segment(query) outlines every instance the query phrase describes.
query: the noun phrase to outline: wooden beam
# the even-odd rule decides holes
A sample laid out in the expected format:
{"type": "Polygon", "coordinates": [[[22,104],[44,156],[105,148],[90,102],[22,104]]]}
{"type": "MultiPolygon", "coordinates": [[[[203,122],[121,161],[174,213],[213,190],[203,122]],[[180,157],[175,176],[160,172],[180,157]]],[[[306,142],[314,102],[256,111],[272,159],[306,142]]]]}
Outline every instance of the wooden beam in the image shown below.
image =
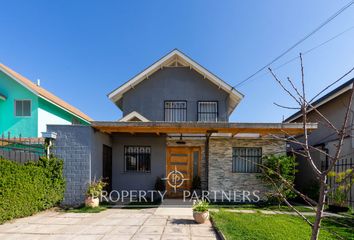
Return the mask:
{"type": "Polygon", "coordinates": [[[291,128],[285,129],[287,128],[212,128],[212,129],[197,127],[163,127],[141,126],[95,126],[95,128],[102,131],[113,132],[118,132],[145,133],[187,133],[204,134],[208,132],[221,133],[230,133],[233,135],[240,133],[257,133],[261,135],[274,134],[291,134],[289,135],[298,134],[302,134],[302,129],[291,128]]]}

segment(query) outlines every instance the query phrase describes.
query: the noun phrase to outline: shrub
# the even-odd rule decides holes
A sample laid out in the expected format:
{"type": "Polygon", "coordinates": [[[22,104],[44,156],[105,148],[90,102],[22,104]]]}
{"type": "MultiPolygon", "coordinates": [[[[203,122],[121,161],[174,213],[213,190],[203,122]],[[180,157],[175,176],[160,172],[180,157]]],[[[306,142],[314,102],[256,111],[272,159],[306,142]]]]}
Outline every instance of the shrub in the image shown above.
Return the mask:
{"type": "Polygon", "coordinates": [[[268,195],[268,199],[271,201],[275,201],[282,202],[282,200],[278,192],[279,190],[283,196],[287,198],[293,198],[297,196],[292,190],[291,186],[294,186],[295,175],[296,171],[296,166],[297,164],[294,156],[290,156],[282,155],[281,156],[275,155],[264,156],[262,164],[260,167],[262,171],[261,179],[262,179],[266,182],[271,185],[276,185],[277,191],[268,195]],[[285,179],[288,184],[283,184],[285,179]]]}
{"type": "Polygon", "coordinates": [[[157,177],[155,183],[154,188],[156,191],[160,191],[161,192],[165,191],[165,183],[162,179],[161,177],[157,177]]]}
{"type": "Polygon", "coordinates": [[[0,223],[10,219],[32,215],[37,212],[51,207],[57,204],[63,199],[65,187],[65,183],[63,175],[63,161],[55,158],[48,159],[42,158],[36,162],[30,162],[25,164],[21,164],[4,159],[0,159],[0,223]]]}

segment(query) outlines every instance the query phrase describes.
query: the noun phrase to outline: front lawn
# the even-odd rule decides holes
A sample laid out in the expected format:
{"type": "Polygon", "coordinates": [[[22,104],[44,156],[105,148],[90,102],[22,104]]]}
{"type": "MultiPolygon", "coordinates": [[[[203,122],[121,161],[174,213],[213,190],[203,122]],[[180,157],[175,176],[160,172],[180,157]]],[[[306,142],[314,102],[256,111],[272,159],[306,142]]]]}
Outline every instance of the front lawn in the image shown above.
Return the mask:
{"type": "MultiPolygon", "coordinates": [[[[311,228],[301,219],[297,216],[286,215],[282,215],[250,214],[233,213],[221,210],[217,212],[212,212],[212,218],[217,228],[224,234],[227,239],[252,240],[262,239],[263,240],[289,240],[308,239],[310,238],[311,228]]],[[[353,219],[340,219],[332,218],[330,219],[325,219],[322,225],[340,234],[345,239],[354,239],[353,219]]],[[[331,239],[338,239],[329,233],[322,230],[320,234],[320,240],[331,239]]]]}
{"type": "MultiPolygon", "coordinates": [[[[246,210],[253,210],[257,211],[259,210],[278,211],[282,211],[293,212],[293,209],[289,207],[286,205],[281,205],[259,204],[225,204],[223,203],[219,204],[215,203],[210,205],[211,208],[225,208],[229,209],[246,210]]],[[[305,212],[314,212],[314,210],[306,206],[300,205],[294,205],[294,206],[298,211],[305,212]]]]}

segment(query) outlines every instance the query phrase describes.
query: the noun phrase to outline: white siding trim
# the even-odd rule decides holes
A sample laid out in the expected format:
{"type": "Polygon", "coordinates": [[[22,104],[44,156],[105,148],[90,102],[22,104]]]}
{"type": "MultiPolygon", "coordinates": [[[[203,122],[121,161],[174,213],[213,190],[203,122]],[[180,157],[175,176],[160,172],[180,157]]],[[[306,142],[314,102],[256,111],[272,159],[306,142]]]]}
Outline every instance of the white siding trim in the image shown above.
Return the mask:
{"type": "Polygon", "coordinates": [[[57,116],[41,108],[38,108],[38,137],[42,135],[40,134],[47,131],[47,124],[65,125],[69,125],[73,124],[71,122],[57,116]]]}
{"type": "Polygon", "coordinates": [[[119,120],[119,122],[128,122],[135,118],[138,118],[140,121],[145,122],[149,122],[149,120],[137,112],[135,111],[134,111],[130,113],[119,120]]]}
{"type": "Polygon", "coordinates": [[[115,90],[108,95],[109,99],[114,103],[123,97],[123,94],[128,91],[135,86],[146,79],[153,73],[159,70],[165,66],[169,64],[171,59],[180,58],[185,62],[192,68],[202,75],[204,76],[204,78],[212,82],[217,86],[230,94],[230,102],[231,106],[229,106],[228,113],[230,114],[232,111],[242,99],[243,95],[236,90],[231,86],[219,78],[197,63],[181,52],[179,50],[175,49],[164,57],[155,63],[115,90]]]}

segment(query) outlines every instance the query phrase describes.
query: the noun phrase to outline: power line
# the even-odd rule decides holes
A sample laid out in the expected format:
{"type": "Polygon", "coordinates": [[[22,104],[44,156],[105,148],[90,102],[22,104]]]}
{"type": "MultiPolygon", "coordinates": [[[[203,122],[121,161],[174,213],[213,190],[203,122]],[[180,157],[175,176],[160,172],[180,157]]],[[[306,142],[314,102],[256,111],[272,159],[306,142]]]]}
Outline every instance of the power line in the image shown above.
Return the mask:
{"type": "Polygon", "coordinates": [[[317,32],[334,19],[352,5],[354,4],[354,0],[353,0],[344,6],[331,16],[325,21],[312,31],[304,37],[298,41],[289,48],[274,59],[270,62],[242,81],[234,86],[235,87],[240,86],[238,85],[242,84],[250,79],[259,73],[278,60],[296,47],[310,37],[317,32]]]}
{"type": "MultiPolygon", "coordinates": [[[[344,34],[354,29],[354,25],[350,27],[334,36],[327,40],[307,50],[302,53],[302,55],[305,55],[317,49],[334,40],[344,34]]],[[[273,68],[275,70],[279,69],[296,60],[300,57],[298,56],[296,56],[283,63],[278,66],[273,68]]],[[[265,72],[265,73],[256,78],[251,79],[250,78],[248,82],[258,78],[266,75],[270,73],[269,72],[265,72]]],[[[238,84],[237,87],[239,87],[243,86],[246,82],[241,83],[238,84]]]]}

